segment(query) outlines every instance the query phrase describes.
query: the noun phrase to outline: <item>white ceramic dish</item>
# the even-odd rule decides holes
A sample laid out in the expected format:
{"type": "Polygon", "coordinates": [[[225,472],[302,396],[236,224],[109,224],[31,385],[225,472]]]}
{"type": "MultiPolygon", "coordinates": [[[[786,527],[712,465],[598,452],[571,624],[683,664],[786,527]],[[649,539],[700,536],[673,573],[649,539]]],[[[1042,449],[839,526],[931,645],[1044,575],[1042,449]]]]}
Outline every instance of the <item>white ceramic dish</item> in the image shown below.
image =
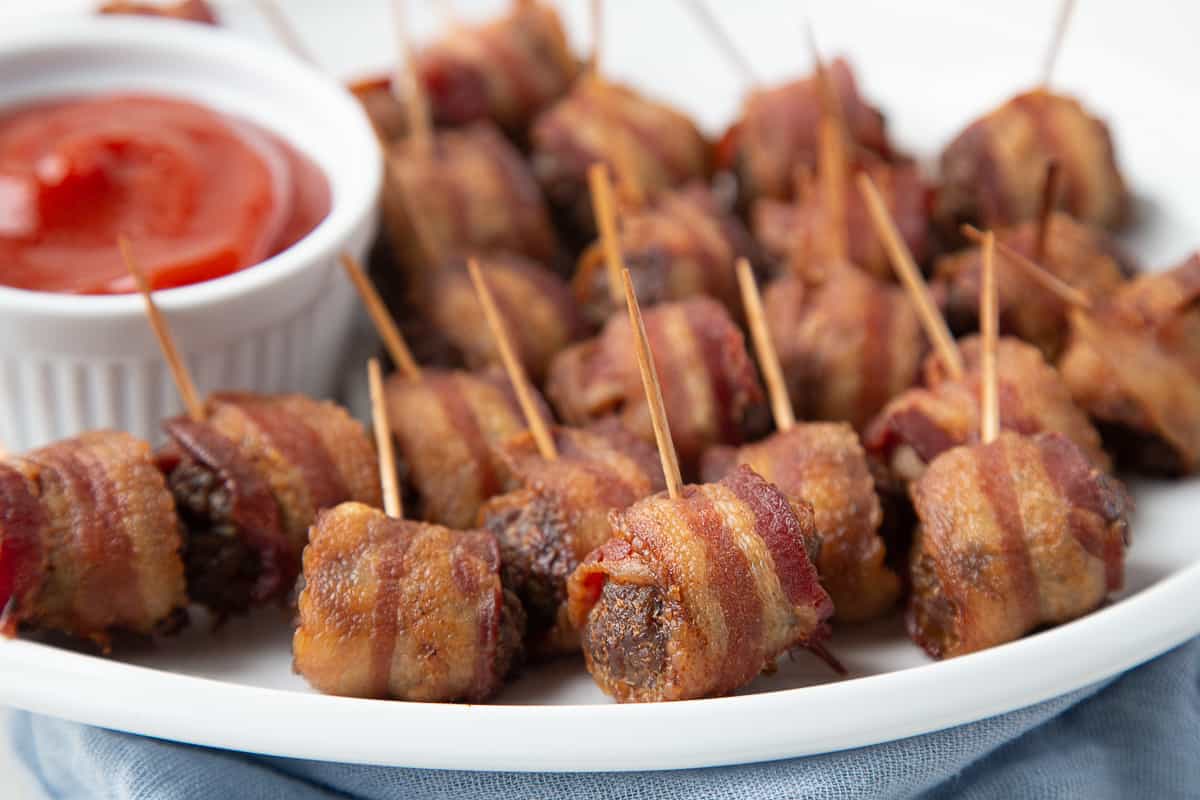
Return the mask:
{"type": "MultiPolygon", "coordinates": [[[[291,672],[288,615],[272,612],[232,623],[213,635],[198,623],[180,639],[109,661],[26,641],[0,643],[0,703],[158,737],[248,751],[330,760],[453,769],[560,770],[666,769],[771,759],[866,745],[983,718],[1081,687],[1149,659],[1200,632],[1200,538],[1195,534],[1200,481],[1135,486],[1138,505],[1124,589],[1109,606],[1079,621],[983,653],[934,664],[908,641],[897,618],[836,632],[832,646],[851,671],[849,680],[833,682],[816,660],[800,656],[732,698],[645,706],[615,706],[601,695],[577,661],[531,671],[488,706],[406,704],[318,696],[291,672]]],[[[927,157],[971,117],[1034,77],[1054,11],[1041,0],[1016,0],[1001,7],[928,0],[917,3],[809,3],[823,43],[852,55],[869,96],[884,105],[900,143],[927,157]]],[[[1082,3],[1055,79],[1111,118],[1126,172],[1154,214],[1130,242],[1150,266],[1168,266],[1200,242],[1200,230],[1191,211],[1200,198],[1200,160],[1188,156],[1200,114],[1179,100],[1196,87],[1188,39],[1200,21],[1200,12],[1165,2],[1142,3],[1135,18],[1123,4],[1082,3]]],[[[735,113],[738,85],[674,4],[612,1],[606,65],[690,109],[712,130],[735,113]],[[661,31],[677,31],[664,49],[661,31]]],[[[352,72],[385,61],[390,39],[377,23],[388,4],[363,0],[354,14],[333,13],[331,4],[293,5],[299,26],[326,60],[352,72]]],[[[784,77],[808,66],[793,3],[760,1],[731,8],[717,3],[765,77],[784,77]]],[[[565,2],[575,33],[586,32],[586,1],[565,2]]],[[[457,0],[456,6],[496,8],[500,1],[457,0]]]]}
{"type": "MultiPolygon", "coordinates": [[[[311,68],[226,31],[172,22],[87,17],[48,25],[7,25],[0,34],[0,108],[38,98],[112,91],[141,91],[189,98],[258,123],[284,136],[319,165],[331,183],[332,213],[304,240],[261,264],[225,278],[157,293],[157,298],[203,391],[239,388],[270,392],[293,390],[324,396],[332,390],[356,304],[335,263],[336,254],[345,248],[361,256],[373,236],[381,169],[373,134],[358,104],[332,81],[311,68]]],[[[162,418],[179,411],[178,401],[137,296],[77,296],[23,291],[0,286],[0,440],[14,452],[93,428],[114,427],[156,440],[162,418]]]]}

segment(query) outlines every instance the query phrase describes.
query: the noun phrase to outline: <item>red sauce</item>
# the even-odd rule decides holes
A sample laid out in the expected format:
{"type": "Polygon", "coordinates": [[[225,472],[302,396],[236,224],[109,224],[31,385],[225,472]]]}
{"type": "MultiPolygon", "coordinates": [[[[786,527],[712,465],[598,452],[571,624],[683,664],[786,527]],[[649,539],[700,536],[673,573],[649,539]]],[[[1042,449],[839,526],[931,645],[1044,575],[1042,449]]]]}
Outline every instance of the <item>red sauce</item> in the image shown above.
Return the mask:
{"type": "Polygon", "coordinates": [[[310,232],[330,211],[328,180],[312,162],[275,136],[251,124],[189,102],[146,95],[109,95],[36,103],[0,114],[0,284],[37,291],[90,294],[128,293],[135,289],[116,246],[118,235],[128,236],[153,288],[177,287],[205,281],[239,271],[283,250],[310,232]]]}

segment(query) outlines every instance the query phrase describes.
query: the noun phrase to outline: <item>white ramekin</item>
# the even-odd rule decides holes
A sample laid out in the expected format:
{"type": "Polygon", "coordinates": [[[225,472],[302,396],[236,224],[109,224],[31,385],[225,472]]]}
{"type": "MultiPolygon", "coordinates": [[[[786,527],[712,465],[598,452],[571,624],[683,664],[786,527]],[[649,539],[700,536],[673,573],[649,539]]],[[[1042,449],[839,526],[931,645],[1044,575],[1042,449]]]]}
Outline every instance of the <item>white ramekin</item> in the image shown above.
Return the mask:
{"type": "MultiPolygon", "coordinates": [[[[332,213],[298,244],[257,266],[217,280],[155,293],[202,392],[236,388],[269,392],[298,391],[325,397],[333,389],[355,313],[353,292],[338,270],[336,257],[344,248],[362,257],[375,231],[382,168],[369,123],[355,100],[330,78],[292,58],[253,45],[229,32],[193,24],[145,19],[86,18],[0,30],[0,108],[45,97],[128,90],[182,97],[249,119],[283,137],[319,164],[332,186],[332,213]]],[[[0,286],[0,442],[10,451],[23,450],[91,428],[114,427],[157,441],[162,418],[179,412],[180,404],[137,296],[80,296],[24,291],[0,286]]]]}

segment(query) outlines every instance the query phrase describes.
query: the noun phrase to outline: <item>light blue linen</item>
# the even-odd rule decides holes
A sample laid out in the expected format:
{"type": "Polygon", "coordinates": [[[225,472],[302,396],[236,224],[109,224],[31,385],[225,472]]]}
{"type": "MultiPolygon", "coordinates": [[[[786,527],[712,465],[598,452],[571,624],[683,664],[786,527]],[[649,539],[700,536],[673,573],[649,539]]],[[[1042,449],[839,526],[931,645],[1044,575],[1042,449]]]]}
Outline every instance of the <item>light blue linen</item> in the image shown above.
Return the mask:
{"type": "Polygon", "coordinates": [[[376,798],[461,800],[559,797],[634,800],[717,800],[753,798],[1089,798],[1200,798],[1200,640],[1194,640],[1114,680],[1016,712],[932,734],[863,749],[757,765],[652,773],[596,774],[481,773],[368,767],[253,756],[174,744],[27,714],[14,714],[13,737],[20,758],[29,765],[50,797],[174,800],[209,798],[328,800],[332,798],[376,798]]]}

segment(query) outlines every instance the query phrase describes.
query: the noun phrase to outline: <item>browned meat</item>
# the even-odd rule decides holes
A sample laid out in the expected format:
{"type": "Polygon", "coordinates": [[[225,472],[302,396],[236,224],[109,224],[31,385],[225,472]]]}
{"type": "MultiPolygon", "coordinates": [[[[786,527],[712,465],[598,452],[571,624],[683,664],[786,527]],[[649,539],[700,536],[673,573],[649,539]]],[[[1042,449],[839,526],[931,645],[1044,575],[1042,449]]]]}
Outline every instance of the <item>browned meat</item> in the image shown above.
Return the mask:
{"type": "MultiPolygon", "coordinates": [[[[718,168],[730,170],[739,177],[740,193],[747,203],[762,198],[791,199],[796,169],[804,167],[815,170],[817,162],[817,133],[822,112],[820,86],[814,75],[775,87],[754,91],[745,102],[740,120],[726,135],[718,147],[718,168]]],[[[882,114],[860,96],[851,67],[844,59],[838,58],[829,65],[829,74],[836,88],[849,134],[858,146],[886,158],[890,153],[882,114]]]]}
{"type": "Polygon", "coordinates": [[[303,559],[304,588],[299,596],[299,625],[293,640],[295,670],[320,691],[337,695],[417,701],[483,701],[494,695],[520,657],[524,618],[519,603],[501,586],[499,549],[493,536],[481,531],[456,531],[432,524],[389,518],[379,510],[357,503],[344,503],[321,513],[314,526],[303,559]]]}
{"type": "Polygon", "coordinates": [[[510,490],[487,501],[480,511],[480,525],[498,536],[506,584],[519,596],[527,612],[530,651],[543,656],[579,652],[578,632],[569,622],[566,611],[566,581],[585,556],[611,538],[609,514],[665,487],[660,464],[654,447],[615,427],[602,433],[562,427],[553,429],[559,458],[550,461],[540,456],[530,433],[520,433],[497,448],[510,490]]]}
{"type": "Polygon", "coordinates": [[[1076,402],[1096,420],[1117,452],[1118,462],[1141,471],[1169,475],[1192,474],[1200,467],[1200,257],[1196,254],[1169,272],[1138,277],[1098,304],[1093,313],[1077,310],[1070,313],[1071,336],[1058,367],[1076,402]]]}
{"type": "MultiPolygon", "coordinates": [[[[710,298],[697,298],[660,305],[645,312],[644,320],[661,383],[672,435],[682,464],[695,467],[704,448],[716,443],[736,444],[742,441],[754,409],[762,406],[762,391],[740,331],[722,306],[710,298]]],[[[552,362],[546,387],[547,395],[562,418],[570,424],[583,425],[609,415],[618,415],[626,429],[648,442],[655,441],[635,352],[633,333],[625,313],[612,317],[599,336],[564,350],[552,362]]]]}
{"type": "MultiPolygon", "coordinates": [[[[569,287],[561,277],[538,264],[518,256],[504,255],[481,259],[480,264],[522,363],[533,381],[541,382],[553,356],[583,334],[583,324],[569,287]]],[[[460,262],[441,270],[435,278],[425,308],[433,324],[458,350],[469,367],[476,368],[500,363],[499,352],[464,264],[460,262]]]]}
{"type": "Polygon", "coordinates": [[[878,531],[884,517],[866,455],[853,428],[843,423],[800,423],[765,440],[738,448],[717,447],[706,453],[702,478],[713,482],[738,464],[745,464],[774,485],[794,503],[811,504],[820,548],[815,562],[822,584],[833,600],[838,621],[857,622],[875,618],[893,609],[900,592],[900,579],[885,565],[886,549],[878,531]]]}
{"type": "Polygon", "coordinates": [[[222,613],[243,611],[251,605],[285,597],[292,587],[309,528],[318,511],[349,499],[377,505],[381,502],[376,454],[364,428],[339,406],[300,395],[262,395],[226,392],[209,398],[203,423],[180,417],[163,423],[171,441],[159,455],[160,467],[167,476],[186,528],[189,589],[192,599],[222,613]]]}
{"type": "Polygon", "coordinates": [[[108,647],[110,633],[121,631],[148,634],[172,630],[185,620],[187,603],[180,527],[172,498],[147,444],[126,433],[100,430],[62,441],[0,464],[0,633],[13,636],[19,627],[58,631],[108,647]]]}
{"type": "MultiPolygon", "coordinates": [[[[980,338],[972,337],[958,341],[966,372],[965,380],[951,380],[936,353],[926,360],[924,386],[911,389],[894,398],[865,432],[864,443],[869,453],[889,468],[894,479],[903,483],[916,479],[937,455],[953,447],[978,441],[980,433],[979,413],[981,385],[980,338]]],[[[1101,446],[1100,437],[1084,412],[1073,403],[1065,381],[1035,347],[1007,336],[998,340],[996,364],[1001,428],[1027,435],[1043,432],[1057,432],[1072,440],[1099,469],[1108,470],[1112,464],[1101,446]]]]}
{"type": "Polygon", "coordinates": [[[540,190],[523,158],[493,125],[479,122],[465,128],[435,132],[427,151],[413,138],[394,142],[389,155],[391,166],[383,198],[384,221],[398,261],[414,287],[425,288],[431,265],[445,264],[456,256],[516,253],[545,264],[554,261],[558,246],[540,190]]]}
{"type": "Polygon", "coordinates": [[[718,483],[687,486],[676,500],[659,493],[612,515],[614,538],[591,554],[568,581],[571,622],[581,628],[586,665],[601,688],[620,702],[666,701],[721,696],[746,685],[790,648],[820,642],[834,608],[809,559],[806,540],[813,536],[812,512],[808,505],[793,506],[778,490],[746,467],[740,467],[718,483]]]}
{"type": "MultiPolygon", "coordinates": [[[[708,187],[697,182],[678,190],[663,192],[650,207],[626,213],[621,220],[619,239],[624,263],[630,271],[639,300],[644,307],[703,294],[718,300],[735,316],[741,316],[741,305],[734,265],[740,256],[758,262],[756,246],[742,223],[722,208],[708,187]]],[[[573,283],[576,296],[588,321],[599,326],[615,312],[624,310],[623,304],[618,308],[611,301],[602,245],[597,240],[583,253],[573,283]]]]}
{"type": "Polygon", "coordinates": [[[380,139],[384,142],[396,142],[409,134],[409,116],[404,101],[394,88],[392,75],[373,75],[350,82],[347,87],[362,105],[380,139]]]}
{"type": "Polygon", "coordinates": [[[1082,222],[1109,228],[1117,227],[1128,218],[1130,201],[1124,181],[1116,165],[1113,145],[1106,124],[1089,114],[1076,99],[1038,89],[1015,97],[968,126],[944,151],[941,158],[942,185],[935,214],[947,227],[968,221],[991,227],[1006,226],[1033,218],[1039,207],[1047,164],[1054,159],[1061,165],[1064,189],[1059,207],[1082,222]]]}
{"type": "MultiPolygon", "coordinates": [[[[826,266],[841,254],[829,250],[825,233],[828,227],[826,204],[817,183],[804,196],[788,202],[768,197],[756,202],[752,210],[752,226],[755,235],[770,255],[797,274],[819,277],[826,266]]],[[[916,260],[921,263],[928,257],[930,249],[927,189],[915,165],[904,163],[890,164],[877,159],[863,161],[862,166],[878,188],[902,237],[916,260]]],[[[850,261],[882,280],[891,281],[894,275],[887,253],[877,236],[861,195],[851,181],[846,188],[845,240],[850,261]]]]}
{"type": "Polygon", "coordinates": [[[647,99],[631,89],[590,76],[578,80],[566,96],[536,119],[531,132],[533,170],[549,201],[571,228],[590,236],[595,230],[587,181],[587,168],[597,162],[607,163],[617,176],[634,181],[649,196],[708,174],[708,146],[697,128],[686,116],[664,104],[647,99]]]}
{"type": "Polygon", "coordinates": [[[160,17],[216,25],[219,21],[211,6],[204,0],[182,0],[172,3],[160,3],[138,2],[134,0],[108,0],[98,11],[102,14],[116,14],[160,17]]]}
{"type": "Polygon", "coordinates": [[[1041,626],[1063,623],[1092,611],[1122,584],[1125,541],[1131,504],[1122,485],[1095,467],[1086,454],[1059,433],[1045,433],[1030,437],[1004,431],[992,444],[955,447],[939,456],[910,490],[920,522],[911,559],[913,589],[908,611],[908,628],[913,639],[935,658],[953,657],[1012,641],[1041,626]]]}
{"type": "MultiPolygon", "coordinates": [[[[1065,214],[1056,212],[1051,220],[1045,256],[1039,263],[1069,285],[1099,297],[1109,294],[1119,286],[1130,266],[1109,236],[1100,230],[1077,222],[1065,214]]],[[[1038,347],[1049,361],[1056,360],[1065,344],[1068,331],[1067,308],[1061,300],[1043,288],[1023,270],[1000,255],[997,261],[996,287],[1001,332],[1020,338],[1038,347]]],[[[934,289],[945,297],[947,319],[956,331],[967,332],[977,329],[981,270],[980,249],[974,247],[940,258],[935,265],[934,289]]],[[[1032,259],[1034,254],[1037,223],[1030,221],[996,231],[996,239],[1032,259]]]]}
{"type": "Polygon", "coordinates": [[[892,397],[915,383],[927,345],[917,316],[904,291],[894,284],[883,282],[857,269],[846,266],[829,269],[823,279],[813,286],[794,276],[781,277],[768,285],[764,293],[764,309],[770,333],[778,351],[792,401],[799,419],[846,421],[860,431],[892,397]]]}
{"type": "Polygon", "coordinates": [[[397,375],[389,380],[385,389],[391,426],[397,438],[399,458],[407,468],[406,480],[417,495],[408,515],[456,528],[474,526],[481,504],[491,496],[503,490],[503,466],[491,447],[526,429],[526,424],[507,380],[499,375],[425,369],[421,381],[412,381],[397,375]]]}

